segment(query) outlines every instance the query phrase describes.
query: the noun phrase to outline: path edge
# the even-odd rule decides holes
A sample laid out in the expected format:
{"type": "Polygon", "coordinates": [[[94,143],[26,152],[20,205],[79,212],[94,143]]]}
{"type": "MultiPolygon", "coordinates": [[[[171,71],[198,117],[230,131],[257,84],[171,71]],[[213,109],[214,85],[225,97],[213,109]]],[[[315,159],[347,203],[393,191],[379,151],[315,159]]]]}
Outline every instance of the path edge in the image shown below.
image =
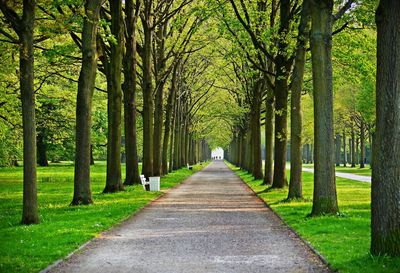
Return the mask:
{"type": "MultiPolygon", "coordinates": [[[[271,210],[276,217],[281,220],[284,225],[302,242],[319,258],[322,263],[326,265],[331,272],[340,272],[337,270],[335,270],[325,257],[322,256],[319,251],[315,249],[312,245],[296,232],[279,214],[263,199],[244,181],[243,180],[234,170],[227,165],[225,161],[224,162],[224,163],[240,180],[258,199],[262,201],[262,202],[267,208],[271,210]]],[[[236,167],[238,166],[236,166],[229,162],[231,164],[236,167]]]]}
{"type": "Polygon", "coordinates": [[[158,201],[162,198],[166,196],[170,191],[175,189],[179,187],[185,183],[194,175],[208,167],[212,161],[202,162],[208,164],[200,170],[195,172],[191,175],[179,183],[170,188],[160,192],[161,194],[152,200],[137,211],[109,228],[99,233],[89,240],[65,256],[57,260],[50,264],[45,268],[37,273],[47,273],[58,266],[63,262],[66,261],[93,242],[97,239],[103,234],[110,232],[116,228],[120,227],[122,225],[133,218],[134,218],[149,206],[158,201]]]}

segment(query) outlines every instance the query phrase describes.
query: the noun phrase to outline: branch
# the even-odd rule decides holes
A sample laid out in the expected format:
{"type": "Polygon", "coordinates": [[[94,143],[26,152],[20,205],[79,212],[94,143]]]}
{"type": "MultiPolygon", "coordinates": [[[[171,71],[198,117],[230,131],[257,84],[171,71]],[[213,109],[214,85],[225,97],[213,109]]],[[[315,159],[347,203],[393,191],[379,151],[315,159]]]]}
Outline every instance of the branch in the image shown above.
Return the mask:
{"type": "Polygon", "coordinates": [[[351,8],[352,4],[356,1],[354,0],[348,0],[339,10],[336,14],[333,15],[333,22],[334,22],[341,18],[347,10],[351,8]]]}

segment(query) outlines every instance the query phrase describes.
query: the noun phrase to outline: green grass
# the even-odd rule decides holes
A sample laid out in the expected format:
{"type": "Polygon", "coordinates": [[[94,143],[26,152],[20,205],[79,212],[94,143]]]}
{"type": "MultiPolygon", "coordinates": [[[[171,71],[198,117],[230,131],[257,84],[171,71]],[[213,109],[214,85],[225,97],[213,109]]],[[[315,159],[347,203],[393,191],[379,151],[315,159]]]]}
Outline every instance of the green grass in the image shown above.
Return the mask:
{"type": "Polygon", "coordinates": [[[382,257],[374,257],[369,254],[370,240],[370,183],[356,183],[351,180],[337,178],[337,187],[339,207],[341,212],[339,216],[306,217],[311,211],[312,204],[313,174],[304,172],[303,175],[303,186],[304,196],[306,201],[297,201],[285,202],[287,195],[287,189],[275,189],[266,191],[267,187],[261,184],[262,180],[253,180],[252,176],[246,172],[230,164],[228,165],[264,200],[271,206],[271,208],[283,218],[285,222],[295,230],[316,249],[325,257],[334,269],[340,272],[384,273],[395,272],[400,272],[400,258],[382,257]]]}
{"type": "MultiPolygon", "coordinates": [[[[347,167],[341,167],[343,166],[337,167],[335,168],[337,172],[348,173],[365,176],[371,176],[371,173],[372,171],[369,165],[366,164],[365,168],[360,169],[358,164],[356,167],[351,168],[349,164],[347,167]]],[[[306,168],[313,168],[313,164],[303,164],[303,167],[306,168]]]]}
{"type": "MultiPolygon", "coordinates": [[[[20,225],[22,200],[22,167],[8,168],[0,168],[0,272],[38,272],[56,260],[65,256],[96,235],[128,217],[163,193],[160,192],[146,192],[141,185],[128,187],[126,191],[113,194],[102,194],[105,183],[106,164],[97,162],[91,169],[92,187],[94,205],[73,207],[68,206],[72,199],[73,189],[73,164],[55,164],[45,167],[38,167],[38,199],[41,224],[37,225],[25,226],[20,225]]],[[[206,165],[194,165],[194,171],[184,168],[161,178],[161,190],[166,189],[176,185],[206,165]]]]}

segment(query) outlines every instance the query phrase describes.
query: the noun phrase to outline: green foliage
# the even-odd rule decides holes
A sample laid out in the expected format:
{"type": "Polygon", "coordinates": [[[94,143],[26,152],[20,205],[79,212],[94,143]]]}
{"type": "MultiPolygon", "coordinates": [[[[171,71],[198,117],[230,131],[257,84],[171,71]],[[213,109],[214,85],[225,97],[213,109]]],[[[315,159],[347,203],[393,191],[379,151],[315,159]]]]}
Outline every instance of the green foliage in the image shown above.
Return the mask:
{"type": "MultiPolygon", "coordinates": [[[[0,241],[0,272],[37,272],[56,260],[65,256],[85,242],[96,236],[101,232],[132,215],[152,200],[161,195],[161,192],[150,192],[144,191],[142,185],[127,187],[126,191],[113,194],[102,194],[105,182],[105,173],[106,165],[102,162],[97,162],[91,169],[93,198],[95,204],[87,206],[70,207],[68,203],[72,200],[73,188],[73,164],[54,164],[49,167],[38,167],[38,199],[41,225],[20,226],[22,191],[22,168],[0,168],[0,231],[4,239],[0,241]]],[[[180,169],[161,178],[161,189],[163,190],[173,187],[206,165],[206,163],[202,165],[195,165],[194,170],[180,169]]]]}

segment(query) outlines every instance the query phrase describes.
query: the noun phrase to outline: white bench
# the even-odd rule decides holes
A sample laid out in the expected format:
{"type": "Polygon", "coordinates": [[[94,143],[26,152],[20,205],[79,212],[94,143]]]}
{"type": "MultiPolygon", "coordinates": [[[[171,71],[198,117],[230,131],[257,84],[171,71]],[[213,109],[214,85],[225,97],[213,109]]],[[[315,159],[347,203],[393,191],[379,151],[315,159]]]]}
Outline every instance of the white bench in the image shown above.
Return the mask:
{"type": "Polygon", "coordinates": [[[144,189],[145,191],[146,189],[146,185],[149,185],[149,181],[146,181],[146,179],[144,175],[140,175],[141,182],[144,189]]]}
{"type": "Polygon", "coordinates": [[[194,169],[193,168],[193,166],[192,166],[187,163],[187,168],[190,170],[194,169]]]}

